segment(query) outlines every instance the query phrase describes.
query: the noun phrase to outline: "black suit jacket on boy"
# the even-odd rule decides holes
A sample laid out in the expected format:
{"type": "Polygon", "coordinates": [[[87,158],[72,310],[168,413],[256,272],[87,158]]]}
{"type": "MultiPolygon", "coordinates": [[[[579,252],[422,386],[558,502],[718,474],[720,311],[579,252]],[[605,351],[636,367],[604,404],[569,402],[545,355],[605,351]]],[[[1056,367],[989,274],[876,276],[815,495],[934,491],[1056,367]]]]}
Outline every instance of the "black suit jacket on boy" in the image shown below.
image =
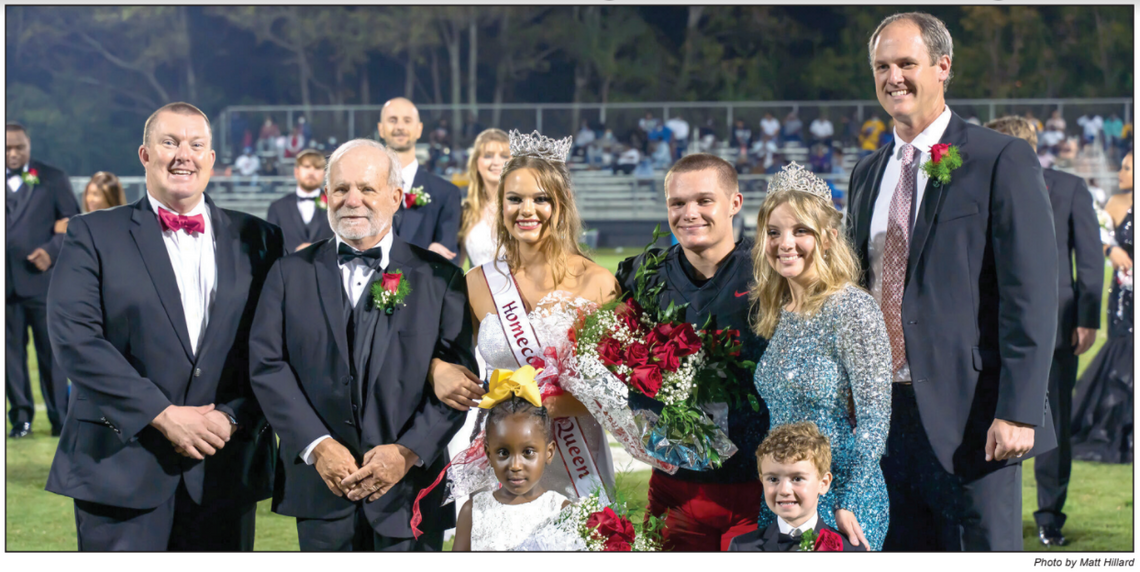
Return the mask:
{"type": "Polygon", "coordinates": [[[205,196],[214,230],[217,286],[206,329],[196,355],[191,346],[177,282],[156,215],[146,196],[134,203],[72,218],[48,294],[49,333],[55,356],[73,384],[69,408],[46,486],[46,490],[77,499],[128,508],[149,509],[169,500],[182,480],[192,500],[201,504],[217,501],[252,502],[271,496],[275,443],[249,385],[248,342],[253,315],[265,276],[283,250],[279,229],[255,217],[217,207],[205,196]],[[198,406],[212,403],[243,426],[221,450],[201,462],[180,455],[150,421],[170,405],[198,406]]]}
{"type": "MultiPolygon", "coordinates": [[[[379,316],[371,348],[370,380],[353,380],[342,279],[338,265],[336,240],[321,241],[279,261],[269,274],[260,300],[250,344],[253,388],[280,440],[280,464],[272,509],[280,514],[302,518],[330,519],[349,515],[357,503],[330,493],[314,466],[307,466],[299,455],[320,436],[330,435],[351,452],[359,465],[365,452],[381,444],[402,444],[420,456],[423,466],[413,467],[406,476],[377,501],[365,504],[365,512],[375,531],[384,537],[411,538],[411,508],[417,492],[431,484],[448,462],[447,443],[460,428],[466,415],[439,402],[427,382],[428,368],[433,357],[475,370],[471,319],[463,271],[436,254],[408,244],[396,236],[391,247],[386,272],[402,271],[412,290],[392,314],[379,316]],[[358,411],[353,394],[358,382],[363,383],[365,399],[358,411]]],[[[454,509],[441,507],[445,487],[439,486],[421,502],[425,530],[454,527],[454,509]]]]}
{"type": "Polygon", "coordinates": [[[1098,329],[1100,324],[1101,299],[1103,291],[1104,259],[1099,233],[1099,226],[1093,206],[1093,199],[1084,180],[1077,176],[1051,169],[1044,169],[1043,174],[1053,210],[1057,245],[1059,287],[1058,292],[1059,314],[1055,347],[1059,349],[1072,348],[1072,333],[1076,327],[1098,329]],[[1074,257],[1076,274],[1074,278],[1074,257]]]}
{"type": "MultiPolygon", "coordinates": [[[[54,234],[54,223],[59,219],[79,214],[79,207],[66,173],[59,169],[32,159],[28,167],[37,171],[39,183],[34,185],[23,183],[17,192],[15,209],[6,214],[6,296],[37,297],[46,296],[53,269],[57,263],[64,236],[54,234]],[[42,273],[26,258],[37,248],[43,248],[52,258],[52,267],[42,273]]],[[[6,196],[10,189],[4,188],[6,196]]]]}
{"type": "MultiPolygon", "coordinates": [[[[778,545],[779,529],[778,523],[774,522],[763,530],[759,529],[733,538],[730,542],[728,551],[792,551],[793,546],[782,546],[778,545]]],[[[853,551],[864,552],[868,550],[867,546],[853,546],[846,537],[825,524],[822,520],[818,520],[816,526],[816,532],[827,530],[839,535],[843,544],[843,551],[853,551]]]]}
{"type": "MultiPolygon", "coordinates": [[[[953,113],[940,142],[958,146],[963,162],[947,185],[928,183],[912,231],[901,313],[909,364],[921,419],[932,448],[945,470],[954,474],[975,477],[1020,460],[985,462],[986,433],[995,418],[1036,426],[1034,447],[1023,459],[1057,446],[1045,395],[1055,341],[1058,276],[1053,215],[1037,156],[1027,142],[969,123],[953,113]]],[[[868,288],[870,223],[883,174],[895,144],[882,147],[859,162],[851,175],[847,230],[864,272],[860,284],[868,288]]]]}
{"type": "MultiPolygon", "coordinates": [[[[425,205],[411,208],[400,207],[394,216],[393,223],[397,236],[410,244],[426,249],[434,242],[441,244],[453,252],[458,252],[458,233],[461,215],[461,198],[459,188],[444,179],[428,172],[426,166],[421,164],[417,171],[411,188],[421,187],[431,198],[431,202],[425,205]]],[[[404,189],[406,193],[412,189],[404,189]]]]}
{"type": "MultiPolygon", "coordinates": [[[[287,253],[293,253],[299,245],[306,243],[314,243],[334,236],[333,232],[328,221],[327,211],[315,207],[313,216],[309,223],[305,224],[298,207],[299,200],[296,192],[292,192],[270,203],[267,214],[267,221],[281,228],[287,253]]],[[[321,200],[319,195],[316,200],[321,200]]]]}

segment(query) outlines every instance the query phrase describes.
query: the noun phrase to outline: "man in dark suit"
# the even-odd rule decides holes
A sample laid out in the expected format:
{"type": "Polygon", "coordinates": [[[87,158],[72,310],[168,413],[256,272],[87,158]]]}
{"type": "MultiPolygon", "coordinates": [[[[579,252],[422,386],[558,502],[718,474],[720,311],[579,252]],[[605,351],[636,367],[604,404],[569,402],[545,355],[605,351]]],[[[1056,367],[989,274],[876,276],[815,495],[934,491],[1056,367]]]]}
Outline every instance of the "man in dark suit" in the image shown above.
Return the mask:
{"type": "Polygon", "coordinates": [[[54,358],[48,337],[46,299],[54,261],[58,260],[62,239],[53,233],[56,220],[77,215],[79,208],[68,178],[63,171],[31,158],[31,143],[25,129],[20,124],[8,123],[6,129],[6,386],[9,403],[10,438],[20,438],[30,434],[35,409],[27,362],[28,327],[31,327],[39,371],[40,386],[53,436],[59,436],[67,410],[67,379],[54,358]]]}
{"type": "Polygon", "coordinates": [[[429,388],[427,378],[435,369],[453,364],[476,369],[464,273],[441,256],[408,243],[391,231],[392,218],[402,199],[398,156],[375,141],[360,139],[346,143],[329,157],[325,191],[329,199],[328,218],[336,236],[277,262],[267,279],[256,314],[250,345],[253,388],[280,440],[280,459],[273,508],[276,513],[296,517],[301,551],[441,550],[443,530],[455,526],[454,511],[441,506],[445,487],[438,487],[422,501],[424,537],[412,538],[412,507],[418,492],[431,484],[448,463],[447,444],[463,423],[464,414],[442,403],[429,388]],[[380,296],[392,279],[405,282],[411,291],[392,300],[380,296]]]}
{"type": "Polygon", "coordinates": [[[862,282],[881,303],[892,349],[892,418],[883,470],[890,496],[890,528],[884,544],[885,550],[1020,550],[1022,546],[1021,505],[1021,460],[1057,446],[1045,394],[1056,331],[1057,263],[1049,246],[1049,256],[1042,256],[1042,247],[1056,243],[1050,204],[1036,155],[1027,143],[966,122],[945,106],[944,89],[951,76],[952,39],[942,22],[926,13],[907,13],[887,17],[872,36],[869,48],[878,100],[896,123],[893,142],[860,161],[851,175],[848,230],[864,270],[862,282]]]}
{"type": "Polygon", "coordinates": [[[248,337],[259,293],[270,266],[284,253],[279,229],[259,219],[217,207],[204,194],[214,161],[209,121],[201,111],[188,103],[173,103],[159,109],[147,120],[139,155],[146,172],[147,195],[133,204],[89,213],[72,219],[48,295],[49,333],[61,366],[74,382],[70,406],[46,486],[48,491],[74,498],[78,546],[83,551],[252,550],[256,502],[271,496],[275,442],[249,386],[248,337]]]}
{"type": "MultiPolygon", "coordinates": [[[[1059,290],[1059,310],[1057,336],[1049,378],[1048,397],[1058,440],[1058,449],[1037,456],[1034,467],[1037,484],[1038,510],[1034,513],[1040,543],[1049,546],[1065,545],[1065,539],[1061,531],[1066,518],[1062,510],[1066,499],[1072,461],[1070,434],[1072,399],[1080,356],[1092,346],[1099,328],[1104,269],[1098,222],[1093,206],[1094,200],[1083,178],[1046,168],[1043,173],[1053,212],[1057,242],[1059,290]],[[1076,263],[1074,280],[1074,258],[1076,263]]],[[[1028,119],[1017,116],[1008,116],[988,122],[985,127],[1025,140],[1036,150],[1037,144],[1036,128],[1028,119]]]]}
{"type": "Polygon", "coordinates": [[[436,252],[445,258],[454,261],[458,250],[458,234],[461,218],[461,196],[457,187],[419,165],[415,155],[415,145],[422,133],[423,127],[417,108],[410,100],[400,97],[388,101],[383,106],[378,127],[380,136],[389,149],[393,150],[400,159],[402,188],[405,195],[394,217],[393,225],[397,235],[410,244],[436,252]],[[424,205],[424,199],[417,201],[413,197],[422,192],[431,199],[424,205]]]}
{"type": "Polygon", "coordinates": [[[294,175],[297,181],[297,189],[270,204],[267,215],[267,221],[280,227],[283,233],[286,252],[293,252],[333,236],[327,217],[324,212],[327,208],[327,201],[321,191],[326,163],[325,156],[315,149],[306,149],[297,156],[294,169],[294,175]]]}

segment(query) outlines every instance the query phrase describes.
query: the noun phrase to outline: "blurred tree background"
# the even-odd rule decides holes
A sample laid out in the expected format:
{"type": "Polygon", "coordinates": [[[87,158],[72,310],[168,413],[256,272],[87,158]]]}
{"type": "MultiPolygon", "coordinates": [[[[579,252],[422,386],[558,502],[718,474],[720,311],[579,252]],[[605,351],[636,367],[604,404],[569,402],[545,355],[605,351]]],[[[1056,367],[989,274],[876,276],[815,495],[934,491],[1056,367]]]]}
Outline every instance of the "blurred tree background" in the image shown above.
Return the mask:
{"type": "MultiPolygon", "coordinates": [[[[346,6],[166,7],[7,6],[6,10],[7,119],[25,123],[32,135],[36,155],[78,175],[106,169],[125,175],[142,174],[135,151],[146,115],[166,102],[186,99],[213,116],[230,104],[377,104],[401,94],[417,102],[455,105],[452,126],[459,126],[462,108],[471,103],[525,103],[875,99],[867,57],[867,38],[882,18],[902,8],[869,6],[802,7],[752,6],[641,7],[637,6],[434,6],[414,7],[346,6]]],[[[950,98],[1127,97],[1133,93],[1133,6],[933,6],[924,8],[945,21],[955,39],[954,76],[950,98]]]]}

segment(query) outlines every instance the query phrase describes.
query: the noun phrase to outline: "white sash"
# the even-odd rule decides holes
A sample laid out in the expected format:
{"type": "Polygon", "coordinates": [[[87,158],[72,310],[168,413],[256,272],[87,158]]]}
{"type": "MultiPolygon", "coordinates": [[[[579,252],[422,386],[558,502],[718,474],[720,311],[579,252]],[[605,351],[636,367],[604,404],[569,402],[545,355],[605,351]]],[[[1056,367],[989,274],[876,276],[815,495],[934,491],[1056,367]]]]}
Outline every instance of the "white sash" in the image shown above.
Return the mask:
{"type": "MultiPolygon", "coordinates": [[[[483,273],[497,310],[500,323],[519,366],[532,365],[532,360],[540,359],[542,354],[537,334],[530,323],[516,283],[504,260],[495,260],[482,265],[483,273]]],[[[599,490],[599,499],[604,505],[610,502],[585,436],[576,417],[553,419],[552,426],[557,450],[571,480],[572,485],[578,498],[588,496],[595,490],[599,490]]]]}

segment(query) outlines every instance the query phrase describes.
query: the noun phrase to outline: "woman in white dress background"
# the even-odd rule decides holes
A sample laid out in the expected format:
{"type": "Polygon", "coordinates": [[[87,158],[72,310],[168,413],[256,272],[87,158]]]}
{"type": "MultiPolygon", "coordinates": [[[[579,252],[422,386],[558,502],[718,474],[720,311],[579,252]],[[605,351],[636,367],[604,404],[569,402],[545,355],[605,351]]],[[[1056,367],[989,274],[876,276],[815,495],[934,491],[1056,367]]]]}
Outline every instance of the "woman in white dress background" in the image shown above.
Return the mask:
{"type": "Polygon", "coordinates": [[[480,133],[475,140],[468,164],[468,179],[467,196],[464,200],[459,234],[460,254],[457,262],[461,267],[465,259],[470,260],[471,268],[475,268],[493,260],[495,252],[495,204],[503,168],[510,156],[508,135],[500,129],[492,128],[480,133]]]}

